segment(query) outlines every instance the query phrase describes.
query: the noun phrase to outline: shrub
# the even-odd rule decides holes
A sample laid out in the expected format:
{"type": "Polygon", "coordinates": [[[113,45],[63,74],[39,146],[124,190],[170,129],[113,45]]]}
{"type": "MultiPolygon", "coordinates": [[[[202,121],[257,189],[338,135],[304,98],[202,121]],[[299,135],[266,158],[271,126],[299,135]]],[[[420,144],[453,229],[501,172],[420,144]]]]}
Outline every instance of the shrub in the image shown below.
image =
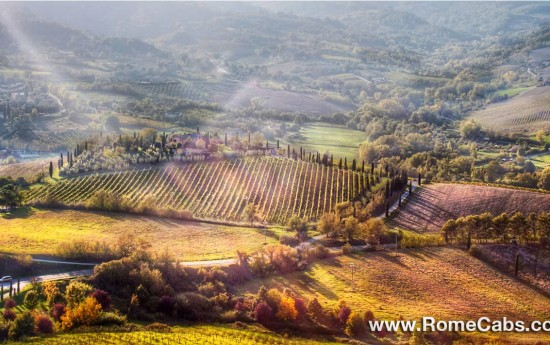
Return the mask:
{"type": "Polygon", "coordinates": [[[111,305],[111,299],[110,294],[106,291],[98,289],[96,289],[92,294],[92,296],[101,306],[104,311],[109,309],[111,305]]]}
{"type": "Polygon", "coordinates": [[[3,316],[4,320],[8,321],[12,321],[16,319],[17,316],[14,310],[10,308],[6,308],[3,313],[3,316]]]}
{"type": "Polygon", "coordinates": [[[30,310],[34,310],[37,306],[39,301],[38,298],[38,294],[33,290],[31,290],[26,293],[23,304],[24,304],[24,306],[30,310]]]}
{"type": "Polygon", "coordinates": [[[215,296],[216,292],[217,292],[215,287],[213,283],[211,282],[208,282],[204,283],[198,287],[198,292],[203,295],[209,298],[215,296]]]}
{"type": "Polygon", "coordinates": [[[161,332],[170,332],[171,330],[170,326],[167,325],[162,323],[155,322],[144,327],[144,329],[148,331],[161,332]]]}
{"type": "Polygon", "coordinates": [[[72,308],[77,305],[84,301],[87,296],[93,291],[93,287],[87,284],[81,282],[75,281],[71,281],[67,287],[65,292],[65,296],[67,303],[68,308],[72,308]]]}
{"type": "Polygon", "coordinates": [[[165,295],[160,297],[157,308],[157,311],[169,316],[173,315],[175,309],[176,303],[176,299],[171,296],[165,295]]]}
{"type": "Polygon", "coordinates": [[[299,239],[295,236],[286,235],[282,235],[279,240],[280,243],[284,245],[293,246],[295,246],[299,244],[300,243],[299,239]]]}
{"type": "Polygon", "coordinates": [[[65,312],[65,305],[60,303],[55,303],[57,304],[54,304],[50,312],[51,316],[57,321],[60,321],[65,312]]]}
{"type": "Polygon", "coordinates": [[[95,324],[99,326],[123,326],[126,322],[127,321],[126,316],[115,314],[117,313],[107,312],[104,312],[100,313],[99,317],[95,324]]]}
{"type": "Polygon", "coordinates": [[[35,319],[36,329],[37,332],[41,334],[52,334],[54,331],[54,326],[52,320],[46,315],[37,315],[35,319]]]}
{"type": "Polygon", "coordinates": [[[268,323],[273,321],[273,315],[274,317],[273,309],[267,304],[262,302],[262,303],[257,304],[257,305],[254,310],[254,317],[256,321],[263,325],[268,324],[268,323]]]}
{"type": "Polygon", "coordinates": [[[54,303],[53,301],[56,295],[60,293],[59,289],[56,282],[54,281],[47,281],[42,284],[43,286],[43,292],[49,305],[53,305],[54,303]]]}
{"type": "Polygon", "coordinates": [[[177,316],[184,319],[193,320],[198,320],[203,319],[205,315],[210,309],[211,303],[206,297],[196,293],[189,292],[185,293],[179,294],[176,297],[176,310],[177,316]]]}
{"type": "Polygon", "coordinates": [[[337,317],[340,324],[340,325],[345,326],[349,317],[351,313],[351,309],[344,303],[341,303],[338,311],[337,317]]]}
{"type": "Polygon", "coordinates": [[[342,254],[348,254],[352,252],[352,248],[349,242],[345,244],[341,247],[342,254]]]}
{"type": "Polygon", "coordinates": [[[218,318],[216,319],[220,322],[225,323],[233,323],[239,320],[239,312],[235,310],[229,310],[220,314],[218,318]]]}
{"type": "Polygon", "coordinates": [[[10,328],[9,333],[9,337],[12,339],[18,339],[24,336],[30,336],[34,334],[35,322],[34,318],[30,312],[25,312],[16,318],[13,324],[10,328]]]}
{"type": "Polygon", "coordinates": [[[323,316],[324,316],[324,312],[323,308],[316,298],[315,298],[309,302],[307,307],[307,311],[311,319],[318,321],[322,320],[323,316]]]}
{"type": "Polygon", "coordinates": [[[298,313],[298,318],[303,318],[307,316],[307,307],[305,301],[301,298],[296,298],[295,296],[294,301],[294,305],[298,313]]]}
{"type": "Polygon", "coordinates": [[[90,326],[96,324],[99,319],[101,309],[101,305],[92,297],[87,297],[83,302],[78,305],[73,309],[67,309],[65,313],[61,318],[62,326],[63,329],[71,329],[80,326],[90,326]]]}
{"type": "Polygon", "coordinates": [[[296,310],[294,298],[289,296],[284,296],[281,300],[278,307],[277,318],[283,321],[295,321],[298,315],[298,311],[296,310]]]}
{"type": "Polygon", "coordinates": [[[353,337],[359,336],[365,333],[366,329],[366,327],[363,319],[359,313],[354,312],[350,314],[347,320],[345,331],[349,336],[355,336],[353,337]]]}
{"type": "Polygon", "coordinates": [[[274,312],[276,312],[282,298],[282,295],[278,289],[272,288],[267,293],[266,301],[268,305],[272,308],[274,312]]]}
{"type": "Polygon", "coordinates": [[[16,307],[17,305],[16,301],[14,299],[10,298],[8,298],[7,300],[6,298],[4,305],[6,309],[11,309],[16,307]]]}
{"type": "Polygon", "coordinates": [[[0,323],[0,342],[5,342],[8,338],[9,331],[10,327],[10,324],[8,323],[0,323]]]}

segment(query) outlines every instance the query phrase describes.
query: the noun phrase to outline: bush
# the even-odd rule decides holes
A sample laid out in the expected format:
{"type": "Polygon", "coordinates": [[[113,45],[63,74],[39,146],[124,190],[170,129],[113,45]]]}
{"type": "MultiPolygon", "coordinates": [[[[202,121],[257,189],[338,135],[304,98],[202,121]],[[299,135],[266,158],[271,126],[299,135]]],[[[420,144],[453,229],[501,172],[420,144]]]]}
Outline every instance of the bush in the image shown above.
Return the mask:
{"type": "Polygon", "coordinates": [[[14,310],[10,308],[6,308],[3,313],[3,316],[4,320],[8,321],[12,321],[16,319],[17,316],[14,310]]]}
{"type": "Polygon", "coordinates": [[[51,316],[57,321],[60,321],[65,312],[65,305],[60,303],[55,303],[57,304],[54,304],[50,312],[51,316]]]}
{"type": "Polygon", "coordinates": [[[39,301],[38,299],[38,295],[35,290],[31,290],[26,293],[23,304],[24,304],[25,307],[30,310],[34,310],[37,306],[39,301]]]}
{"type": "Polygon", "coordinates": [[[351,313],[351,310],[345,303],[341,302],[340,304],[339,302],[339,307],[337,317],[340,324],[340,325],[345,326],[351,313]]]}
{"type": "Polygon", "coordinates": [[[278,289],[272,288],[267,292],[266,301],[267,303],[272,309],[275,313],[277,311],[279,304],[283,296],[282,295],[278,289]]]}
{"type": "Polygon", "coordinates": [[[10,298],[9,298],[5,300],[4,307],[7,309],[11,309],[16,307],[17,305],[16,301],[14,299],[10,298]]]}
{"type": "Polygon", "coordinates": [[[294,305],[298,313],[298,318],[303,318],[307,316],[307,306],[305,302],[302,298],[296,298],[295,296],[294,301],[294,305]]]}
{"type": "Polygon", "coordinates": [[[104,311],[109,309],[111,305],[111,298],[108,292],[103,290],[97,289],[92,293],[92,296],[101,306],[104,311]]]}
{"type": "Polygon", "coordinates": [[[173,315],[176,305],[176,300],[174,297],[165,295],[160,297],[157,308],[157,311],[169,316],[173,315]]]}
{"type": "Polygon", "coordinates": [[[36,331],[41,334],[53,334],[54,330],[54,326],[52,321],[48,316],[44,315],[39,315],[35,317],[36,331]]]}
{"type": "Polygon", "coordinates": [[[229,310],[220,314],[218,318],[217,317],[217,321],[224,323],[233,323],[240,319],[239,314],[240,313],[236,310],[229,310]]]}
{"type": "Polygon", "coordinates": [[[193,320],[200,320],[204,318],[206,313],[208,313],[211,306],[211,302],[204,296],[196,293],[188,292],[187,293],[183,293],[176,296],[176,310],[177,316],[184,319],[193,320]]]}
{"type": "Polygon", "coordinates": [[[78,305],[73,309],[67,309],[61,319],[63,329],[71,329],[80,326],[88,326],[95,325],[99,319],[101,309],[101,305],[92,297],[87,297],[83,302],[78,305]]]}
{"type": "Polygon", "coordinates": [[[161,332],[170,332],[171,330],[170,326],[167,325],[162,323],[154,322],[156,323],[153,323],[144,327],[144,329],[148,331],[161,332]]]}
{"type": "Polygon", "coordinates": [[[359,313],[357,313],[353,312],[348,318],[346,325],[345,332],[350,336],[356,337],[364,334],[366,330],[366,327],[363,319],[359,313]]]}
{"type": "Polygon", "coordinates": [[[115,314],[117,313],[107,312],[103,312],[101,313],[100,313],[99,317],[95,324],[99,326],[123,326],[127,321],[126,316],[115,314]]]}
{"type": "Polygon", "coordinates": [[[286,235],[282,235],[279,240],[280,243],[284,245],[293,246],[300,244],[300,243],[299,239],[295,236],[286,235]]]}
{"type": "Polygon", "coordinates": [[[258,304],[254,310],[254,317],[256,321],[263,325],[267,324],[273,320],[273,311],[271,307],[267,304],[262,302],[258,304]]]}
{"type": "Polygon", "coordinates": [[[277,318],[283,321],[293,321],[297,319],[298,315],[298,311],[296,310],[294,298],[289,296],[283,296],[279,304],[277,314],[276,313],[277,318]]]}
{"type": "Polygon", "coordinates": [[[347,243],[341,247],[342,254],[348,254],[352,252],[352,248],[349,242],[347,243]]]}
{"type": "Polygon", "coordinates": [[[10,325],[9,323],[0,323],[0,342],[5,342],[8,338],[9,333],[10,325]]]}
{"type": "Polygon", "coordinates": [[[67,303],[67,307],[71,308],[79,304],[84,301],[89,294],[93,291],[93,287],[87,284],[81,282],[75,281],[71,281],[67,287],[65,292],[65,296],[67,303]]]}
{"type": "Polygon", "coordinates": [[[15,319],[15,320],[9,331],[9,338],[17,340],[24,336],[29,336],[34,335],[35,323],[34,318],[30,312],[25,312],[15,319]]]}

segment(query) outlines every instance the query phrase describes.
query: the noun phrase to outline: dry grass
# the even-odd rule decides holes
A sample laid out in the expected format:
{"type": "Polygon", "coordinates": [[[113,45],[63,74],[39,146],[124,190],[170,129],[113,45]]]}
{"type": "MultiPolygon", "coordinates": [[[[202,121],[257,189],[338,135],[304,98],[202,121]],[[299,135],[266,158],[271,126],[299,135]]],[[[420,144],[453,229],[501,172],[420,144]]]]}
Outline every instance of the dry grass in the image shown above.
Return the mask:
{"type": "Polygon", "coordinates": [[[439,231],[441,227],[448,219],[487,212],[497,215],[506,212],[511,213],[519,211],[524,213],[546,211],[550,210],[550,195],[541,193],[503,188],[456,184],[434,184],[425,186],[419,190],[390,223],[391,226],[419,232],[434,232],[439,231]]]}
{"type": "Polygon", "coordinates": [[[524,284],[498,271],[458,249],[440,247],[399,251],[398,257],[388,252],[378,252],[349,256],[344,256],[320,262],[303,272],[251,282],[241,288],[239,292],[246,293],[256,293],[261,284],[267,287],[289,288],[309,300],[316,297],[323,306],[332,307],[341,299],[345,300],[353,310],[371,310],[377,318],[390,319],[402,317],[406,320],[418,319],[424,316],[432,316],[438,319],[474,320],[482,316],[496,319],[505,316],[510,319],[519,320],[547,320],[550,316],[550,299],[524,284]],[[351,273],[349,266],[352,262],[359,271],[355,278],[356,288],[354,292],[351,288],[351,273]]]}
{"type": "Polygon", "coordinates": [[[550,130],[550,87],[537,87],[523,94],[514,97],[504,102],[500,102],[489,106],[482,110],[473,113],[471,117],[486,128],[503,132],[516,133],[533,133],[540,129],[550,130]]]}
{"type": "MultiPolygon", "coordinates": [[[[113,242],[120,236],[125,235],[142,238],[151,244],[154,251],[161,252],[166,249],[179,259],[187,261],[221,259],[234,257],[237,250],[251,251],[259,249],[264,241],[264,236],[261,230],[251,228],[237,227],[165,219],[161,218],[94,212],[66,210],[43,210],[31,209],[27,214],[16,213],[13,218],[0,218],[0,226],[2,237],[0,244],[0,252],[22,254],[40,254],[55,255],[58,244],[75,240],[104,241],[113,242]]],[[[268,243],[278,242],[273,238],[267,237],[268,243]]]]}

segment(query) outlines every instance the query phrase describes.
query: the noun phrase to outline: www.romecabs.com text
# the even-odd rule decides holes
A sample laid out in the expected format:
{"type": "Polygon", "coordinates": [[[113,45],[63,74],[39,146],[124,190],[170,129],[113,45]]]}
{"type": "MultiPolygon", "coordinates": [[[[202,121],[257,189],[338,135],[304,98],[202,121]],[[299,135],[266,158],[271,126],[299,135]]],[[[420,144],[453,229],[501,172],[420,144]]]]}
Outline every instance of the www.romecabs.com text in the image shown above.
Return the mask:
{"type": "Polygon", "coordinates": [[[386,330],[391,332],[400,330],[407,332],[420,331],[424,332],[443,331],[472,332],[550,332],[550,320],[525,322],[520,320],[513,321],[503,317],[502,319],[492,320],[487,317],[482,317],[476,320],[437,320],[433,317],[423,317],[421,322],[414,320],[409,321],[401,320],[388,321],[384,320],[372,320],[368,322],[369,328],[373,331],[379,331],[386,330]]]}

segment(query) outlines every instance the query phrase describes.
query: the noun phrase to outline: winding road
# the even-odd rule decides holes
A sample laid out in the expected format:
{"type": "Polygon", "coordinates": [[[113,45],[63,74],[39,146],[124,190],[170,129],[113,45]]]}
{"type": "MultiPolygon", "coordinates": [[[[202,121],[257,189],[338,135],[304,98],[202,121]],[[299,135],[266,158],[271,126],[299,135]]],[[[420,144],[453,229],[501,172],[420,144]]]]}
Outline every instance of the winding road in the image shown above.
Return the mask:
{"type": "MultiPolygon", "coordinates": [[[[92,267],[85,269],[54,274],[50,274],[33,277],[27,277],[21,278],[20,285],[20,289],[23,290],[26,286],[30,284],[32,279],[34,278],[41,282],[47,281],[60,280],[69,278],[89,276],[93,274],[93,267],[97,266],[97,263],[90,263],[55,260],[36,258],[32,258],[32,261],[44,263],[74,265],[92,267]]],[[[179,262],[180,265],[187,267],[199,267],[222,266],[227,266],[236,263],[236,259],[219,259],[217,260],[191,261],[183,262],[179,262]]],[[[301,244],[302,248],[309,246],[325,237],[325,233],[320,235],[316,236],[301,244]]],[[[399,206],[396,200],[389,208],[390,213],[397,209],[399,206]]],[[[418,188],[418,184],[416,180],[413,180],[412,187],[413,192],[418,188]]],[[[409,198],[408,188],[402,197],[402,201],[403,201],[409,198]]],[[[354,246],[351,250],[361,250],[368,246],[354,246]]],[[[332,251],[338,251],[342,248],[327,248],[332,251]]],[[[385,213],[377,218],[385,219],[385,213]]],[[[16,281],[14,281],[12,286],[16,288],[16,281]]],[[[4,282],[4,288],[6,288],[6,284],[4,282]]]]}

